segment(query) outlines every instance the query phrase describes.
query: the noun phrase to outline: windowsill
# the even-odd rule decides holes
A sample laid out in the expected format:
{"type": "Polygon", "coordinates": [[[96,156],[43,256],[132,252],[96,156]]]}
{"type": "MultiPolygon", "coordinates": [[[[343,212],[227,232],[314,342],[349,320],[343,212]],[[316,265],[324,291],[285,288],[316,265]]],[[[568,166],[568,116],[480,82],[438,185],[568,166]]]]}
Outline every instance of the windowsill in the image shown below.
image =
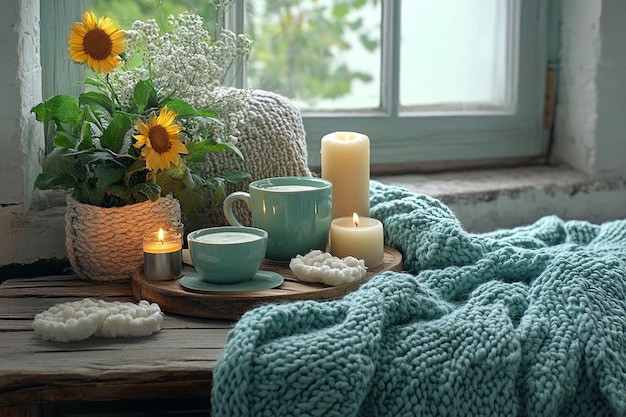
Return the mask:
{"type": "Polygon", "coordinates": [[[376,176],[374,179],[386,184],[403,187],[417,193],[423,193],[442,200],[451,201],[456,201],[460,199],[481,200],[491,200],[504,193],[514,193],[528,188],[541,189],[547,189],[578,186],[582,184],[592,182],[587,176],[568,167],[529,166],[525,167],[491,169],[469,170],[427,174],[409,174],[376,176]]]}
{"type": "Polygon", "coordinates": [[[470,231],[480,232],[529,224],[546,215],[555,215],[565,220],[572,219],[586,220],[596,223],[619,218],[626,218],[626,178],[595,179],[566,166],[529,166],[527,167],[474,170],[429,174],[414,174],[379,176],[372,178],[383,183],[406,188],[413,192],[425,194],[440,200],[454,211],[465,228],[470,231]]]}
{"type": "MultiPolygon", "coordinates": [[[[546,215],[555,215],[565,220],[571,219],[586,220],[596,223],[614,219],[626,218],[626,178],[595,179],[567,167],[531,166],[527,167],[485,170],[472,170],[431,174],[414,174],[375,176],[371,178],[382,183],[406,188],[413,192],[426,194],[442,201],[456,214],[465,229],[472,232],[481,232],[529,224],[546,215]]],[[[66,256],[64,242],[64,210],[62,198],[52,197],[40,206],[54,205],[48,209],[21,214],[7,208],[0,210],[0,229],[10,231],[0,248],[0,265],[29,265],[41,260],[62,259],[66,256]]]]}

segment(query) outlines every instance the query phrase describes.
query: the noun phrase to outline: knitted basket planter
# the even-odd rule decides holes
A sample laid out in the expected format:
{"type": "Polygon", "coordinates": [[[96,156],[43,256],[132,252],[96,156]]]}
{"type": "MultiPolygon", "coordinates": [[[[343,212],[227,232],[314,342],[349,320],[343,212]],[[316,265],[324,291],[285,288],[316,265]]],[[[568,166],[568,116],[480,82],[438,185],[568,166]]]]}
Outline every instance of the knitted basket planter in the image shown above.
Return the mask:
{"type": "Polygon", "coordinates": [[[125,281],[130,279],[132,271],[143,263],[142,235],[146,232],[156,231],[160,228],[168,228],[181,220],[181,213],[179,201],[171,197],[162,197],[154,202],[148,201],[121,207],[106,208],[80,203],[68,195],[66,215],[66,247],[70,264],[78,276],[86,280],[106,282],[125,281]]]}

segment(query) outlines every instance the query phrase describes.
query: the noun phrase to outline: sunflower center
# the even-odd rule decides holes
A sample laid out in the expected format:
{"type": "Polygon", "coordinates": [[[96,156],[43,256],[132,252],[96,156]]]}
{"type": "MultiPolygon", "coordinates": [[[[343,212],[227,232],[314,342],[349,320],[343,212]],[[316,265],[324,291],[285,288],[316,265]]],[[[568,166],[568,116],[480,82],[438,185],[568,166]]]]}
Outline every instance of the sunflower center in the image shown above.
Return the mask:
{"type": "Polygon", "coordinates": [[[99,28],[94,28],[85,34],[83,42],[83,47],[86,54],[97,60],[105,60],[112,52],[113,43],[109,35],[103,30],[99,28]]]}
{"type": "Polygon", "coordinates": [[[167,131],[164,127],[160,125],[156,125],[151,128],[149,132],[149,137],[152,148],[158,153],[161,154],[166,153],[171,148],[171,144],[169,139],[169,135],[167,131]]]}

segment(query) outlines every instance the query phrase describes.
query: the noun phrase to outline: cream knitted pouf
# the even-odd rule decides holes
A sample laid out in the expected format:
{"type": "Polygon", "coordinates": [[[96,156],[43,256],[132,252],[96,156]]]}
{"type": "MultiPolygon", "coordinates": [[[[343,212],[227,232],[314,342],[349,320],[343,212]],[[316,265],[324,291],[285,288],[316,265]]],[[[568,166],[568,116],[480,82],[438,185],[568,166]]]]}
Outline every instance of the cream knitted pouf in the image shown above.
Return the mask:
{"type": "MultiPolygon", "coordinates": [[[[240,128],[241,133],[236,145],[244,155],[245,160],[241,161],[236,155],[226,152],[211,154],[206,163],[198,167],[202,174],[209,177],[229,168],[248,172],[251,176],[250,180],[230,187],[229,192],[240,191],[247,191],[249,182],[263,178],[287,176],[312,176],[307,163],[307,153],[305,133],[300,111],[286,98],[275,93],[261,90],[252,90],[246,120],[240,128]]],[[[207,220],[206,226],[227,225],[220,206],[207,220]]],[[[246,207],[238,204],[233,211],[243,224],[250,224],[250,214],[246,207]]]]}
{"type": "Polygon", "coordinates": [[[154,202],[148,201],[120,207],[104,208],[92,205],[80,203],[68,195],[66,215],[66,247],[70,264],[77,275],[85,280],[96,281],[124,281],[129,280],[133,271],[143,263],[143,233],[174,226],[182,218],[179,201],[171,197],[161,197],[154,202]]]}

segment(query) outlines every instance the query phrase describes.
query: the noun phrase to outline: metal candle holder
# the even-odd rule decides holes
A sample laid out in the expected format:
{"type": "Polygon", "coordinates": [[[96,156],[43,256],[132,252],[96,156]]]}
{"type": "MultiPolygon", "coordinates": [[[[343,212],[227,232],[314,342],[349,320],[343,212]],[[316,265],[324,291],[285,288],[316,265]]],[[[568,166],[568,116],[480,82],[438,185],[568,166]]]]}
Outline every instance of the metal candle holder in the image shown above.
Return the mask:
{"type": "Polygon", "coordinates": [[[159,281],[172,280],[182,276],[182,235],[174,231],[165,231],[161,230],[158,232],[146,233],[143,238],[144,264],[144,272],[147,279],[159,281]]]}

